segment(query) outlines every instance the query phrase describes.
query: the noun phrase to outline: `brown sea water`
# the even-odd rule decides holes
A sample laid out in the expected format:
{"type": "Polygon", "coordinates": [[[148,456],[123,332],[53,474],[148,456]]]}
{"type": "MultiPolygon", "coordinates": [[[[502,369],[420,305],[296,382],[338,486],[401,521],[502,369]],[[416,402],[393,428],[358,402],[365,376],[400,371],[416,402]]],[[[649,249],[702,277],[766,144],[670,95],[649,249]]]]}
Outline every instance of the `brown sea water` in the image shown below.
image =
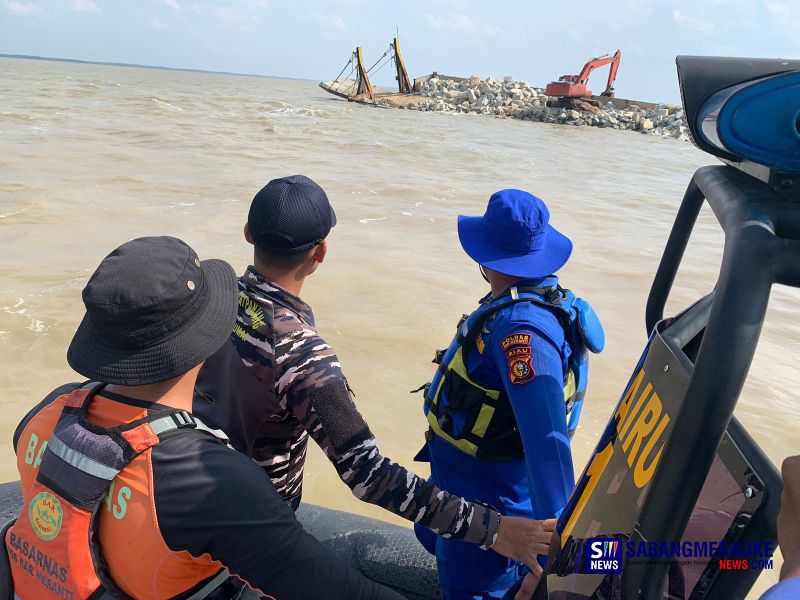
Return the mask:
{"type": "MultiPolygon", "coordinates": [[[[689,144],[635,133],[477,117],[370,108],[336,100],[310,82],[0,58],[0,388],[5,392],[0,415],[0,478],[16,479],[11,434],[22,415],[57,384],[80,379],[66,364],[65,350],[83,313],[80,290],[101,259],[117,245],[140,235],[170,234],[184,239],[204,257],[226,258],[240,273],[251,259],[242,231],[251,197],[269,178],[296,173],[309,175],[325,187],[338,215],[326,262],[306,283],[302,295],[314,308],[320,333],[334,346],[383,454],[426,475],[426,466],[412,463],[426,429],[418,396],[407,393],[432,377],[432,351],[449,343],[456,320],[487,291],[477,269],[459,248],[455,224],[456,214],[481,214],[490,193],[506,186],[527,189],[548,201],[554,225],[574,240],[573,258],[561,273],[562,283],[591,301],[606,324],[607,350],[593,361],[588,399],[574,443],[575,467],[580,473],[645,343],[644,304],[658,260],[686,185],[696,167],[715,162],[689,144]]],[[[736,414],[776,464],[798,450],[795,353],[800,347],[800,327],[795,316],[797,292],[775,288],[757,354],[736,414]]],[[[713,288],[719,266],[723,236],[709,210],[703,209],[669,307],[675,311],[713,288]]],[[[355,500],[320,452],[312,448],[305,478],[304,500],[401,523],[386,512],[355,500]]],[[[759,588],[776,579],[777,572],[762,576],[759,588]]]]}

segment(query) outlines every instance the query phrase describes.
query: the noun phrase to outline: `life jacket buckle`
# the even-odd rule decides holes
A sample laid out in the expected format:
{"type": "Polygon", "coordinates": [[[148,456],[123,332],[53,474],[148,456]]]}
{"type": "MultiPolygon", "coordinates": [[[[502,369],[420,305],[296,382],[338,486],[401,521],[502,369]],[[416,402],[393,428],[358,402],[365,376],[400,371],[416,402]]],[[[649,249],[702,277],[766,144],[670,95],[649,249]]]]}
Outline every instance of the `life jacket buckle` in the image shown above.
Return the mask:
{"type": "Polygon", "coordinates": [[[552,286],[546,289],[546,294],[548,301],[555,305],[562,305],[562,296],[560,288],[555,286],[552,286]]]}
{"type": "Polygon", "coordinates": [[[193,416],[187,411],[183,410],[171,414],[171,416],[178,428],[197,428],[197,423],[193,416]]]}

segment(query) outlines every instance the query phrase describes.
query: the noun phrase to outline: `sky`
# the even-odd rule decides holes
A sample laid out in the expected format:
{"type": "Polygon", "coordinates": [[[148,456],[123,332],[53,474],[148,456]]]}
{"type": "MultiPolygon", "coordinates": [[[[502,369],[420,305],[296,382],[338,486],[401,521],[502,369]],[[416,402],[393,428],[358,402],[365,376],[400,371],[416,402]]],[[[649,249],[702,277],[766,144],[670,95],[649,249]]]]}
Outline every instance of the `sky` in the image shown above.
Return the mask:
{"type": "MultiPolygon", "coordinates": [[[[404,58],[412,78],[435,71],[458,76],[510,76],[541,86],[563,74],[578,73],[587,59],[621,49],[622,58],[615,88],[618,97],[650,101],[678,102],[679,96],[674,59],[679,54],[762,57],[800,58],[800,0],[571,0],[566,2],[531,0],[291,0],[0,0],[0,53],[33,55],[107,62],[119,62],[321,80],[333,79],[345,64],[356,45],[362,46],[368,67],[384,53],[398,26],[404,58]]],[[[592,75],[589,88],[599,94],[605,87],[608,67],[592,75]]],[[[393,84],[388,67],[372,83],[393,84]]]]}

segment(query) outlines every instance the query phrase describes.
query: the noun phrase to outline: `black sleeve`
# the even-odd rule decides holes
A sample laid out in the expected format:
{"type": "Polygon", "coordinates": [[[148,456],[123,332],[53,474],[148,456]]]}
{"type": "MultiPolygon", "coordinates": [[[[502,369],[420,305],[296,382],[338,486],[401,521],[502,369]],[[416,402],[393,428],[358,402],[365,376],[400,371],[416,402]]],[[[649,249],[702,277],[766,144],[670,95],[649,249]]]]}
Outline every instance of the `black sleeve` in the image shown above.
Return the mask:
{"type": "Polygon", "coordinates": [[[13,445],[15,452],[21,435],[23,431],[32,418],[48,405],[61,395],[68,394],[79,388],[83,384],[75,383],[69,383],[60,386],[51,392],[38,404],[26,414],[17,426],[13,435],[13,445]]]}
{"type": "Polygon", "coordinates": [[[169,439],[153,449],[153,481],[158,520],[165,543],[174,551],[186,550],[195,557],[206,553],[226,566],[230,572],[245,581],[259,593],[284,600],[301,600],[323,598],[331,600],[402,600],[402,596],[373,582],[335,557],[313,537],[304,531],[291,509],[280,497],[260,467],[243,455],[222,445],[209,436],[190,434],[169,439]]]}

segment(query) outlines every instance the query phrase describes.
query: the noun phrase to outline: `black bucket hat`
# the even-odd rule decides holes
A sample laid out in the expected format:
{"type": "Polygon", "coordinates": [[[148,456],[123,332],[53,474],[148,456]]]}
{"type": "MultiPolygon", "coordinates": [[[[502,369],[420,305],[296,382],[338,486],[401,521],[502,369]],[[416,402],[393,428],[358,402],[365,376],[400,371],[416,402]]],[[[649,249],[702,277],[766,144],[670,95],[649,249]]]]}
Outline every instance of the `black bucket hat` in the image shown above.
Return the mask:
{"type": "Polygon", "coordinates": [[[166,381],[187,372],[213,354],[228,340],[235,324],[238,299],[237,280],[231,265],[221,260],[200,261],[193,249],[179,239],[168,237],[146,237],[133,240],[117,248],[102,261],[82,292],[86,313],[72,340],[67,353],[68,362],[75,371],[92,380],[119,385],[134,386],[166,381]]]}

